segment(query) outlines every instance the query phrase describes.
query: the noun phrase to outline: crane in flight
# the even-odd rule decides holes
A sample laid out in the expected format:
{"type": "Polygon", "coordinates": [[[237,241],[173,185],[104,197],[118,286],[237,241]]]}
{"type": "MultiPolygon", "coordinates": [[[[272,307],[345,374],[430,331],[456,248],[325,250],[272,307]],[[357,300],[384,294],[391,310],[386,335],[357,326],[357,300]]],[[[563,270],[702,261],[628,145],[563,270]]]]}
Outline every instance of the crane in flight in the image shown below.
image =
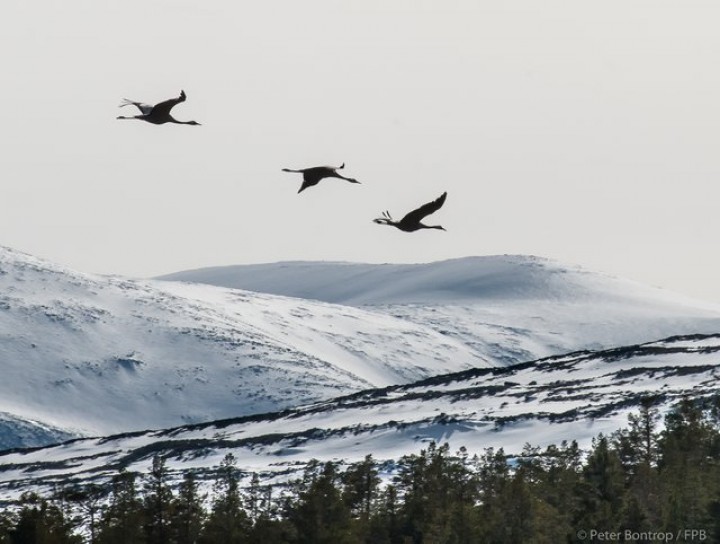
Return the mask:
{"type": "Polygon", "coordinates": [[[141,114],[133,116],[118,116],[117,119],[136,119],[159,125],[160,124],[171,123],[191,125],[200,125],[200,123],[193,121],[179,121],[172,117],[170,113],[171,109],[176,105],[186,100],[186,94],[182,90],[178,98],[171,99],[155,104],[154,106],[134,101],[125,98],[120,106],[134,105],[140,110],[141,114]]]}
{"type": "Polygon", "coordinates": [[[421,229],[433,229],[446,230],[442,226],[436,225],[426,225],[421,222],[424,218],[440,209],[443,205],[447,196],[447,192],[445,192],[434,201],[425,204],[414,210],[408,213],[399,221],[394,221],[388,211],[383,212],[383,217],[377,218],[372,221],[378,224],[393,226],[404,232],[412,232],[421,229]]]}
{"type": "Polygon", "coordinates": [[[299,173],[303,173],[303,182],[298,192],[299,193],[311,186],[317,185],[322,179],[329,178],[337,178],[345,180],[349,182],[358,184],[360,182],[352,178],[345,177],[336,171],[342,169],[346,166],[344,162],[340,167],[324,166],[320,166],[294,170],[294,169],[283,168],[282,171],[286,172],[299,173]]]}

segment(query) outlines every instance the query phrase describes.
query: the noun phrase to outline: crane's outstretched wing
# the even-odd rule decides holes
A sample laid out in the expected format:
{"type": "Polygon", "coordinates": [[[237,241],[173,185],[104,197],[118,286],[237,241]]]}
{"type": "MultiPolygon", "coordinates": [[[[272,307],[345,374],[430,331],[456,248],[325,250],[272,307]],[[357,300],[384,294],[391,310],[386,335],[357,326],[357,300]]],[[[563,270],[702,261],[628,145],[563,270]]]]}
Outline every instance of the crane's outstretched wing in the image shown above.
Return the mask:
{"type": "Polygon", "coordinates": [[[181,95],[177,98],[171,99],[161,102],[157,104],[152,108],[153,112],[153,115],[164,116],[169,114],[171,109],[176,105],[186,100],[186,95],[184,91],[181,91],[181,95]]]}
{"type": "Polygon", "coordinates": [[[154,106],[126,99],[123,99],[123,101],[119,107],[123,107],[129,105],[134,105],[140,110],[143,115],[148,115],[152,110],[154,106]]]}
{"type": "Polygon", "coordinates": [[[447,192],[444,192],[440,197],[433,201],[423,205],[415,210],[412,211],[405,215],[400,222],[418,223],[425,217],[440,209],[443,205],[447,196],[447,192]]]}

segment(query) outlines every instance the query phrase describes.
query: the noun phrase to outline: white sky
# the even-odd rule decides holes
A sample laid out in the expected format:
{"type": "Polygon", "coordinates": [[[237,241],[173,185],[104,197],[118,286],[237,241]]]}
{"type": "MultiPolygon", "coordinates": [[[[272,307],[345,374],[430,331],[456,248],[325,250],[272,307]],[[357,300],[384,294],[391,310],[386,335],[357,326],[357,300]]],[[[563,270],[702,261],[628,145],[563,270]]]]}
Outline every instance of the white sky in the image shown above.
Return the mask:
{"type": "Polygon", "coordinates": [[[297,259],[384,262],[422,262],[469,255],[520,253],[541,255],[610,272],[720,302],[720,257],[717,250],[720,144],[720,3],[652,0],[554,1],[286,0],[255,2],[182,0],[52,1],[3,0],[0,17],[2,188],[0,203],[0,243],[54,260],[83,271],[145,276],[204,266],[297,259]],[[152,103],[176,96],[184,88],[189,98],[172,112],[180,120],[198,120],[203,126],[156,125],[115,119],[122,97],[152,103]],[[370,222],[385,208],[398,217],[447,190],[446,206],[428,220],[449,230],[407,234],[370,222]],[[279,169],[342,163],[362,186],[329,179],[299,195],[300,176],[279,169]]]}

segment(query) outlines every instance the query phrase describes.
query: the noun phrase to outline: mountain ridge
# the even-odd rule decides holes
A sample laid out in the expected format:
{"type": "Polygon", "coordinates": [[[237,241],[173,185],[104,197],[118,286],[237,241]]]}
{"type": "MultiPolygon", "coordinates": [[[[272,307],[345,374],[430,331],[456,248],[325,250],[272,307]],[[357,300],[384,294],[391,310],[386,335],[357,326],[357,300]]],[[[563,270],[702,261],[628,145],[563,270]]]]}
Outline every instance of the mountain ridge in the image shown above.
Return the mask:
{"type": "Polygon", "coordinates": [[[609,434],[625,425],[628,414],[639,409],[649,398],[662,414],[683,397],[714,399],[720,394],[720,334],[708,335],[686,335],[600,351],[582,351],[501,368],[475,369],[425,379],[419,382],[369,390],[284,411],[148,431],[76,440],[60,446],[0,453],[0,500],[12,500],[24,489],[46,490],[61,481],[103,481],[120,468],[145,473],[154,455],[164,456],[175,479],[185,470],[193,470],[201,481],[204,473],[210,474],[228,452],[235,454],[242,477],[249,479],[253,471],[266,483],[282,483],[300,472],[310,459],[348,463],[358,461],[369,453],[381,464],[414,452],[431,441],[449,443],[453,452],[463,445],[471,455],[491,447],[516,456],[527,445],[541,447],[575,439],[585,449],[599,433],[609,434]]]}
{"type": "Polygon", "coordinates": [[[194,270],[163,276],[174,280],[200,282],[295,297],[306,297],[370,309],[432,328],[483,353],[493,365],[501,366],[580,349],[597,349],[648,341],[677,334],[712,333],[720,329],[720,306],[633,281],[536,256],[497,255],[466,257],[421,264],[368,264],[301,261],[258,265],[242,265],[194,270]]]}
{"type": "Polygon", "coordinates": [[[559,295],[562,299],[580,295],[595,298],[627,293],[628,287],[648,293],[662,300],[669,299],[717,311],[720,305],[704,302],[660,288],[648,286],[639,282],[534,255],[505,254],[503,255],[469,256],[424,263],[358,263],[343,261],[281,261],[270,263],[216,266],[180,271],[159,276],[155,279],[201,283],[225,287],[353,305],[373,305],[431,303],[438,304],[472,300],[538,296],[559,295]],[[591,286],[581,281],[593,277],[591,286]],[[351,280],[363,280],[357,284],[351,280]]]}
{"type": "MultiPolygon", "coordinates": [[[[491,259],[492,267],[477,267],[485,258],[462,259],[430,266],[430,272],[421,274],[387,265],[384,273],[401,278],[403,289],[458,283],[462,292],[470,286],[500,286],[495,296],[477,301],[400,304],[346,305],[191,283],[85,274],[0,246],[0,363],[4,376],[0,390],[0,444],[5,447],[44,444],[66,438],[177,425],[289,408],[367,389],[412,382],[428,377],[474,367],[503,366],[582,349],[601,349],[680,334],[717,332],[720,328],[720,310],[645,287],[537,258],[491,259]]],[[[356,290],[363,286],[348,280],[344,283],[356,290]]],[[[282,273],[298,276],[291,266],[282,273]]],[[[380,284],[372,274],[368,284],[380,284]]]]}
{"type": "Polygon", "coordinates": [[[71,435],[143,428],[149,422],[158,425],[213,419],[219,416],[266,411],[333,396],[375,385],[394,383],[483,362],[471,349],[430,329],[360,309],[221,288],[80,273],[8,248],[0,248],[0,357],[4,378],[0,385],[0,411],[10,415],[0,421],[0,443],[12,447],[11,434],[21,438],[20,420],[37,422],[71,435]],[[448,362],[447,353],[456,355],[448,362]]]}

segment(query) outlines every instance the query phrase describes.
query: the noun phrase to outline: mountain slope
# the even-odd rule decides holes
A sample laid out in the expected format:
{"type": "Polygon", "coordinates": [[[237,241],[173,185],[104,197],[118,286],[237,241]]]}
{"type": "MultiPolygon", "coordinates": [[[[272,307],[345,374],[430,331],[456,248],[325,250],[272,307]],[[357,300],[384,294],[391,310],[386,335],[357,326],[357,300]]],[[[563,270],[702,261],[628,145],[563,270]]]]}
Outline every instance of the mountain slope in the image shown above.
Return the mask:
{"type": "Polygon", "coordinates": [[[720,307],[631,281],[536,257],[506,256],[469,257],[427,264],[368,264],[295,262],[210,268],[171,274],[162,278],[241,288],[261,292],[314,299],[366,308],[430,327],[473,348],[494,365],[506,365],[579,349],[597,349],[642,342],[677,334],[712,333],[720,331],[720,307]]]}
{"type": "Polygon", "coordinates": [[[0,446],[37,445],[57,438],[159,427],[280,409],[377,386],[409,382],[422,377],[483,364],[483,360],[467,346],[426,327],[362,309],[213,287],[156,281],[140,281],[82,274],[7,248],[0,248],[0,415],[0,446]]]}
{"type": "MultiPolygon", "coordinates": [[[[404,266],[382,268],[389,279],[384,288],[374,271],[364,282],[356,278],[355,265],[340,265],[339,270],[349,271],[345,283],[357,289],[389,289],[425,303],[350,306],[203,285],[157,280],[141,281],[84,274],[5,248],[0,248],[0,411],[0,447],[40,445],[66,438],[169,426],[278,410],[371,388],[399,384],[466,368],[505,365],[578,349],[603,347],[674,334],[720,330],[720,313],[716,308],[686,301],[657,290],[533,258],[518,257],[463,259],[408,269],[404,266]],[[453,288],[465,297],[446,304],[438,293],[453,288]]],[[[271,271],[254,273],[271,279],[271,271]]],[[[334,271],[339,266],[320,264],[334,271]]]]}
{"type": "Polygon", "coordinates": [[[416,452],[429,441],[450,442],[452,452],[465,445],[471,455],[489,447],[504,447],[507,453],[519,454],[525,443],[542,447],[565,440],[577,440],[583,448],[600,432],[607,434],[625,425],[628,412],[636,411],[644,398],[653,397],[661,413],[684,396],[699,399],[720,395],[720,335],[696,335],[596,352],[579,352],[504,368],[476,369],[427,379],[417,383],[367,391],[298,409],[162,430],[75,441],[64,445],[35,450],[11,452],[0,455],[0,499],[12,499],[28,488],[50,489],[55,482],[105,480],[121,467],[145,472],[154,454],[164,455],[175,474],[187,469],[210,473],[228,451],[234,454],[242,471],[259,473],[265,482],[283,481],[302,469],[308,459],[358,461],[370,452],[380,462],[416,452]]]}

